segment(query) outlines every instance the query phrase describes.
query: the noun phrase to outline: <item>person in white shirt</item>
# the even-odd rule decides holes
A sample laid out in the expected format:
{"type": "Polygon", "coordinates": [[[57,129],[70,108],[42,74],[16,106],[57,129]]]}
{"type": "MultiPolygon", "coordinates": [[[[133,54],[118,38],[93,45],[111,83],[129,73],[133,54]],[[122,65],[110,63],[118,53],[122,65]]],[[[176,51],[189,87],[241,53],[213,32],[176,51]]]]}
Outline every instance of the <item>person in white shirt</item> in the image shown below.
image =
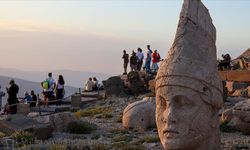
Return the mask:
{"type": "Polygon", "coordinates": [[[46,107],[44,106],[48,107],[48,104],[49,98],[50,100],[53,95],[53,91],[55,90],[56,84],[55,80],[52,78],[52,73],[50,73],[52,72],[48,73],[48,78],[45,79],[41,84],[43,88],[44,99],[44,103],[43,106],[46,107]]]}
{"type": "Polygon", "coordinates": [[[84,91],[85,91],[89,92],[93,90],[94,84],[91,77],[89,79],[85,84],[85,86],[84,91]]]}
{"type": "Polygon", "coordinates": [[[140,48],[138,48],[136,56],[137,56],[137,70],[140,71],[143,63],[144,55],[142,52],[142,49],[140,48]]]}
{"type": "MultiPolygon", "coordinates": [[[[5,94],[1,89],[1,84],[0,87],[0,106],[1,108],[2,106],[2,97],[6,95],[5,94]]],[[[0,107],[0,111],[1,111],[1,109],[0,107]]]]}

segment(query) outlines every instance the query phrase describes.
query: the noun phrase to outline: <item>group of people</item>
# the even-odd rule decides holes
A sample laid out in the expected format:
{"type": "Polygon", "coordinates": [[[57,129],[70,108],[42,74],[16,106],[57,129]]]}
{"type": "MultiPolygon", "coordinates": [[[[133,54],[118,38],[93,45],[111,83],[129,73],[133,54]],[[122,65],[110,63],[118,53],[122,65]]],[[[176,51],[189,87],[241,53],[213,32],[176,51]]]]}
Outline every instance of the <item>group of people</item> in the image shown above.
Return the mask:
{"type": "MultiPolygon", "coordinates": [[[[8,94],[7,102],[4,107],[3,107],[2,106],[2,97],[5,96],[5,92],[1,90],[1,84],[0,87],[0,112],[2,107],[3,109],[4,108],[3,114],[16,114],[17,110],[17,103],[22,103],[29,104],[31,108],[32,107],[35,107],[37,104],[38,97],[37,96],[33,90],[29,93],[27,90],[24,94],[24,97],[20,98],[18,98],[19,87],[15,82],[14,80],[10,80],[9,85],[10,83],[10,87],[6,87],[6,91],[8,94]]],[[[56,105],[60,105],[65,93],[64,86],[65,82],[63,76],[61,75],[59,75],[57,83],[52,77],[52,73],[49,73],[47,78],[43,81],[42,80],[41,85],[43,89],[44,100],[43,104],[44,108],[46,105],[48,108],[48,101],[53,99],[56,100],[56,105]]]]}
{"type": "Polygon", "coordinates": [[[86,92],[97,91],[101,86],[99,82],[96,77],[92,77],[94,78],[90,77],[88,81],[84,84],[84,91],[86,92]]]}
{"type": "Polygon", "coordinates": [[[65,83],[64,79],[62,75],[59,75],[58,78],[57,82],[53,79],[51,71],[49,74],[48,72],[48,77],[43,81],[41,83],[42,88],[43,86],[43,90],[44,100],[43,107],[48,107],[49,100],[53,100],[51,99],[57,100],[56,103],[56,105],[61,105],[61,101],[63,98],[65,94],[65,90],[64,87],[65,83]]]}
{"type": "Polygon", "coordinates": [[[226,55],[222,54],[222,60],[218,60],[218,70],[222,71],[225,70],[230,70],[231,68],[231,56],[228,54],[224,54],[226,55]]]}
{"type": "MultiPolygon", "coordinates": [[[[124,62],[123,65],[124,69],[124,73],[122,74],[127,74],[127,68],[129,63],[130,63],[131,71],[141,71],[143,64],[144,59],[144,55],[141,48],[138,48],[136,53],[133,49],[131,56],[129,58],[129,54],[127,54],[126,50],[123,50],[123,54],[122,58],[124,62]]],[[[162,61],[161,60],[160,54],[157,51],[157,50],[152,51],[149,44],[148,46],[147,44],[147,51],[145,61],[145,68],[147,73],[156,72],[158,71],[158,62],[162,61]],[[152,61],[152,66],[151,64],[152,61]]]]}

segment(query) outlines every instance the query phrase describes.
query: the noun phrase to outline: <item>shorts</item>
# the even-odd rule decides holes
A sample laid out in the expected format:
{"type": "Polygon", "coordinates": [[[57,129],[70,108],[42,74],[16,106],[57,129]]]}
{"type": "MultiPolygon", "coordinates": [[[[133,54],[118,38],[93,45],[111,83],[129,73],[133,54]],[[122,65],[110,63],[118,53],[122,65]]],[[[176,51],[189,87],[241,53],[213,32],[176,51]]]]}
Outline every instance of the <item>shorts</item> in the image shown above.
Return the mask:
{"type": "Polygon", "coordinates": [[[49,98],[50,99],[52,97],[53,93],[53,91],[46,91],[45,93],[44,91],[44,96],[45,98],[49,98]]]}

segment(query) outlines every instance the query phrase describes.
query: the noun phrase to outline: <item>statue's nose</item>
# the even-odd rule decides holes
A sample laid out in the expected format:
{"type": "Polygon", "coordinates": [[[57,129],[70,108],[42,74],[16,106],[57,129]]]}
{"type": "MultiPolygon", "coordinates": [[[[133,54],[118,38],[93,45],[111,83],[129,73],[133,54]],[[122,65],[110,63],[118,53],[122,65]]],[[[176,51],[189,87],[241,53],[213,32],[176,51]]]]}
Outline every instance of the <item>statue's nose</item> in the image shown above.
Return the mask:
{"type": "Polygon", "coordinates": [[[177,119],[175,113],[174,108],[172,108],[171,106],[169,107],[168,108],[164,113],[163,116],[163,122],[168,123],[176,123],[177,121],[177,119]]]}

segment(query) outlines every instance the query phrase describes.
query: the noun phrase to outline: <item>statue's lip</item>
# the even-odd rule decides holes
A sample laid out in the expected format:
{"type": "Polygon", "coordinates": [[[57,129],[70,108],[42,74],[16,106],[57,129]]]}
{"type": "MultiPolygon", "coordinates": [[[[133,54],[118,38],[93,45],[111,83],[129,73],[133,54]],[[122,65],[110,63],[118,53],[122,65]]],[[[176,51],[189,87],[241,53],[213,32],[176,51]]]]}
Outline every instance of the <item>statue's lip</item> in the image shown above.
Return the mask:
{"type": "Polygon", "coordinates": [[[166,129],[162,132],[165,134],[173,134],[171,133],[175,134],[179,134],[179,132],[174,130],[168,129],[166,129]]]}

